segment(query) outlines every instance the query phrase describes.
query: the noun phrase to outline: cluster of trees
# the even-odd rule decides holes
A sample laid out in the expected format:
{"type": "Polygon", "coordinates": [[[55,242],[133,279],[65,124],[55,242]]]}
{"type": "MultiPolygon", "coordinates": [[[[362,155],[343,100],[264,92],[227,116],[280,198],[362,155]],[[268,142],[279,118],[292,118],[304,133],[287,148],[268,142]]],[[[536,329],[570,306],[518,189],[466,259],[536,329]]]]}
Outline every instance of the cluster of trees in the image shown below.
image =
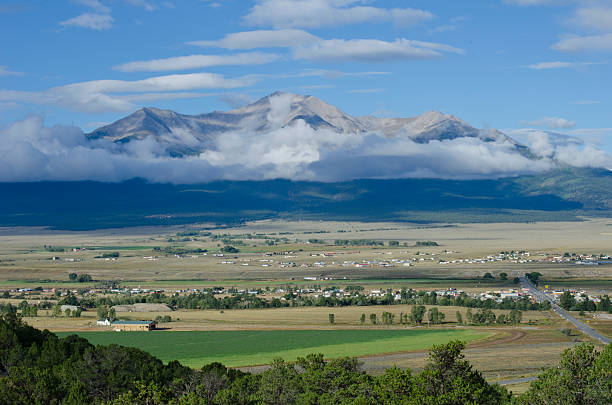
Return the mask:
{"type": "Polygon", "coordinates": [[[27,301],[23,301],[19,304],[18,308],[20,311],[22,317],[37,317],[38,315],[38,309],[36,305],[29,304],[27,301]]]}
{"type": "Polygon", "coordinates": [[[334,241],[334,245],[339,246],[384,246],[384,241],[368,239],[342,239],[334,241]]]}
{"type": "Polygon", "coordinates": [[[37,304],[31,304],[24,300],[17,305],[19,306],[15,306],[10,303],[0,303],[0,313],[4,314],[5,313],[17,314],[19,310],[22,317],[38,317],[38,309],[49,307],[49,303],[37,304]]]}
{"type": "Polygon", "coordinates": [[[93,278],[88,274],[78,274],[73,272],[69,274],[69,280],[75,282],[83,283],[85,282],[89,282],[93,281],[93,278]]]}
{"type": "Polygon", "coordinates": [[[228,245],[224,246],[219,250],[223,253],[239,253],[240,251],[240,250],[231,245],[228,245]]]}
{"type": "Polygon", "coordinates": [[[417,241],[415,244],[416,247],[432,247],[439,246],[437,242],[433,241],[417,241]]]}
{"type": "Polygon", "coordinates": [[[565,291],[560,297],[559,305],[566,310],[579,311],[599,311],[612,312],[612,303],[610,299],[607,295],[603,296],[601,300],[597,304],[589,299],[587,295],[583,296],[581,301],[577,301],[573,295],[569,291],[565,291]]]}
{"type": "Polygon", "coordinates": [[[155,321],[161,323],[167,323],[172,322],[172,319],[170,315],[162,315],[164,316],[159,315],[157,317],[156,315],[155,321]]]}
{"type": "MultiPolygon", "coordinates": [[[[430,308],[428,312],[425,306],[420,305],[416,305],[411,308],[410,314],[400,313],[399,320],[399,324],[404,324],[421,325],[427,313],[427,319],[429,324],[441,324],[445,318],[445,313],[440,312],[438,308],[430,308]]],[[[382,313],[381,322],[384,325],[390,325],[394,324],[395,314],[386,311],[382,313]]],[[[373,313],[369,315],[370,323],[374,325],[378,323],[377,315],[373,313]]],[[[361,314],[361,324],[364,324],[366,319],[366,314],[361,314]]]]}
{"type": "Polygon", "coordinates": [[[505,298],[499,302],[493,299],[489,299],[483,300],[470,297],[466,294],[462,293],[458,296],[449,296],[447,295],[439,296],[434,292],[418,291],[410,289],[401,291],[401,303],[406,304],[418,304],[448,306],[458,306],[472,308],[505,309],[509,310],[513,309],[526,310],[550,310],[550,303],[534,303],[527,297],[521,297],[517,299],[505,298]]]}
{"type": "Polygon", "coordinates": [[[534,285],[538,285],[539,279],[541,278],[542,274],[538,272],[531,272],[525,274],[525,277],[531,281],[534,285]]]}
{"type": "Polygon", "coordinates": [[[68,317],[80,317],[82,312],[81,308],[77,308],[73,310],[69,308],[67,308],[62,311],[61,307],[60,305],[56,305],[53,309],[52,316],[55,317],[59,317],[63,316],[68,317]]]}
{"type": "MultiPolygon", "coordinates": [[[[488,272],[483,275],[483,280],[494,280],[495,278],[495,276],[489,272],[488,272]]],[[[504,272],[500,272],[498,276],[500,281],[506,281],[508,278],[508,274],[504,272]]],[[[516,283],[520,282],[520,280],[517,276],[516,280],[518,280],[516,283]]]]}
{"type": "Polygon", "coordinates": [[[49,403],[76,404],[101,403],[120,405],[134,404],[217,405],[294,404],[518,404],[603,404],[612,402],[612,346],[608,345],[602,352],[596,351],[592,344],[581,344],[565,352],[558,367],[545,370],[524,394],[514,398],[504,387],[489,383],[463,358],[464,343],[457,341],[431,347],[428,363],[419,374],[396,368],[387,369],[383,375],[373,376],[361,371],[355,358],[342,358],[326,362],[321,354],[311,354],[292,363],[277,359],[261,374],[245,373],[214,363],[197,370],[188,368],[175,361],[166,364],[141,350],[114,345],[96,347],[76,335],[60,339],[52,333],[27,326],[15,315],[0,316],[0,403],[14,404],[49,403]]]}
{"type": "Polygon", "coordinates": [[[108,319],[112,321],[116,319],[116,313],[115,309],[109,306],[103,305],[102,305],[97,308],[97,313],[98,319],[108,319]]]}
{"type": "Polygon", "coordinates": [[[65,252],[66,249],[64,247],[60,247],[49,245],[44,245],[43,248],[45,251],[50,252],[65,252]]]}
{"type": "MultiPolygon", "coordinates": [[[[467,310],[466,317],[468,324],[477,325],[505,324],[515,325],[521,323],[522,319],[522,312],[517,309],[512,309],[508,315],[501,314],[497,317],[491,309],[485,308],[480,308],[479,310],[473,313],[470,308],[467,310]]],[[[459,319],[463,317],[458,317],[459,323],[463,323],[459,319]]]]}
{"type": "Polygon", "coordinates": [[[166,247],[153,247],[153,251],[161,253],[167,255],[178,255],[197,254],[206,253],[208,249],[197,248],[177,247],[171,246],[166,247]]]}

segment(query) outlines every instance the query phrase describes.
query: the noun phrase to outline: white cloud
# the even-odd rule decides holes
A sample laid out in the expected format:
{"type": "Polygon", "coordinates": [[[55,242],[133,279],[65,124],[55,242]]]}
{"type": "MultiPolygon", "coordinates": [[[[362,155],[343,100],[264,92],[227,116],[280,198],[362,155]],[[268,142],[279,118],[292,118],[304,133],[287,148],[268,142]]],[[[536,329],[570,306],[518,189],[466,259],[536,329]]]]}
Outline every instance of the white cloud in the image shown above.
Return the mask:
{"type": "Polygon", "coordinates": [[[209,41],[195,41],[188,44],[203,46],[216,46],[231,49],[249,49],[267,47],[284,47],[291,48],[294,58],[308,60],[389,62],[387,61],[428,59],[442,56],[442,52],[448,52],[462,54],[464,50],[444,44],[403,39],[397,39],[393,42],[374,39],[335,39],[325,40],[302,30],[292,29],[283,29],[279,30],[263,30],[243,32],[229,34],[221,40],[209,41]]]}
{"type": "Polygon", "coordinates": [[[612,8],[608,7],[587,7],[583,8],[576,9],[575,15],[572,22],[577,25],[592,30],[596,30],[606,32],[612,31],[612,8]]]}
{"type": "Polygon", "coordinates": [[[291,47],[310,44],[318,42],[320,38],[305,31],[296,29],[282,29],[280,30],[261,30],[241,32],[227,34],[225,37],[219,40],[205,41],[194,41],[188,44],[205,47],[219,47],[227,49],[247,49],[279,47],[291,47]]]}
{"type": "Polygon", "coordinates": [[[116,66],[113,69],[118,71],[129,72],[185,70],[195,69],[214,66],[241,65],[256,65],[269,63],[278,59],[279,55],[255,52],[250,53],[244,53],[232,55],[193,55],[143,61],[130,62],[116,66]]]}
{"type": "Polygon", "coordinates": [[[446,32],[449,32],[457,30],[457,25],[453,25],[447,24],[449,25],[443,25],[435,27],[427,31],[427,33],[431,35],[434,34],[446,32]]]}
{"type": "Polygon", "coordinates": [[[573,52],[596,51],[605,52],[612,51],[612,33],[589,36],[569,36],[552,45],[552,49],[565,52],[573,52]]]}
{"type": "Polygon", "coordinates": [[[597,100],[580,100],[573,102],[570,104],[581,105],[591,105],[600,104],[601,102],[597,100]]]}
{"type": "MultiPolygon", "coordinates": [[[[533,153],[542,158],[568,165],[578,167],[588,167],[612,169],[612,157],[604,151],[600,149],[594,144],[572,135],[565,134],[534,129],[520,129],[516,130],[507,130],[506,133],[524,142],[530,149],[533,153]]],[[[575,130],[570,133],[582,133],[582,130],[575,130]]]]}
{"type": "Polygon", "coordinates": [[[71,26],[91,29],[96,30],[101,30],[110,29],[114,20],[110,15],[104,14],[84,13],[76,17],[60,22],[60,25],[68,27],[71,26]]]}
{"type": "Polygon", "coordinates": [[[528,67],[532,69],[539,70],[550,69],[554,69],[569,68],[573,66],[574,66],[574,64],[569,62],[562,62],[556,61],[558,62],[543,62],[535,64],[529,65],[528,67]]]}
{"type": "Polygon", "coordinates": [[[577,68],[589,66],[603,63],[585,62],[567,62],[555,61],[553,62],[543,62],[535,64],[530,65],[526,66],[531,69],[538,70],[558,69],[571,68],[577,68]]]}
{"type": "Polygon", "coordinates": [[[407,8],[389,9],[355,5],[363,2],[358,0],[258,0],[256,4],[244,18],[246,23],[256,26],[271,26],[275,28],[313,28],[325,26],[333,26],[371,22],[392,22],[398,24],[407,24],[411,25],[430,20],[435,17],[429,11],[407,8]]]}
{"type": "Polygon", "coordinates": [[[463,53],[461,49],[435,43],[398,39],[393,42],[369,39],[358,39],[348,40],[334,39],[321,41],[313,46],[305,47],[298,47],[294,49],[294,57],[300,59],[326,61],[350,61],[373,62],[384,62],[404,60],[415,60],[436,58],[442,56],[441,51],[457,53],[463,53]]]}
{"type": "Polygon", "coordinates": [[[355,77],[380,76],[389,75],[391,72],[379,71],[351,72],[344,72],[335,70],[321,69],[306,69],[294,75],[287,75],[282,77],[323,77],[330,78],[355,77]]]}
{"type": "MultiPolygon", "coordinates": [[[[22,102],[35,104],[58,105],[77,111],[90,112],[127,111],[134,109],[132,101],[177,98],[187,98],[187,93],[175,94],[179,92],[202,89],[229,89],[247,86],[253,83],[253,79],[229,79],[217,74],[205,73],[192,73],[152,77],[146,79],[133,81],[113,80],[100,80],[76,83],[53,88],[39,92],[0,90],[0,101],[22,102]]],[[[195,97],[200,97],[204,95],[197,93],[190,93],[195,97]]]]}
{"type": "Polygon", "coordinates": [[[576,9],[573,16],[568,22],[570,24],[580,28],[584,31],[597,32],[590,35],[567,35],[551,46],[552,49],[564,52],[583,52],[587,51],[604,52],[608,52],[612,51],[612,2],[608,1],[591,1],[582,3],[578,2],[581,6],[576,9]]]}
{"type": "Polygon", "coordinates": [[[153,4],[149,1],[143,0],[125,0],[125,2],[131,5],[135,6],[142,7],[147,11],[152,11],[157,10],[158,6],[153,4]]]}
{"type": "Polygon", "coordinates": [[[0,76],[22,76],[25,74],[22,72],[12,71],[7,68],[9,67],[2,65],[0,65],[0,76]]]}
{"type": "Polygon", "coordinates": [[[528,121],[522,121],[521,124],[524,125],[536,126],[541,127],[545,127],[553,129],[569,129],[575,127],[576,123],[572,121],[563,118],[555,117],[544,117],[538,120],[528,121]]]}

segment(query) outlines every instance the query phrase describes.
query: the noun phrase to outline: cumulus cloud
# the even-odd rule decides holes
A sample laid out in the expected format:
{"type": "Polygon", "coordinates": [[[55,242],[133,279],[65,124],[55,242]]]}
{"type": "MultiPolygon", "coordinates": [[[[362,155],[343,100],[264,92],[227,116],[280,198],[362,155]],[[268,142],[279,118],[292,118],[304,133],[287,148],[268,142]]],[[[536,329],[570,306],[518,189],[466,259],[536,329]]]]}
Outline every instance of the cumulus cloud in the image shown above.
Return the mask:
{"type": "Polygon", "coordinates": [[[270,63],[278,59],[278,55],[256,52],[250,53],[243,53],[232,55],[193,55],[150,60],[146,61],[136,61],[123,64],[113,67],[114,70],[126,72],[148,72],[159,71],[188,70],[214,66],[235,65],[257,65],[270,63]]]}
{"type": "Polygon", "coordinates": [[[312,28],[369,22],[392,22],[396,24],[411,25],[433,19],[434,15],[428,11],[409,8],[400,8],[388,9],[356,5],[364,2],[359,0],[257,0],[256,4],[244,18],[245,23],[256,26],[271,26],[275,28],[312,28]]]}
{"type": "Polygon", "coordinates": [[[318,42],[320,38],[305,31],[297,29],[282,29],[278,30],[261,30],[231,33],[219,40],[199,41],[194,41],[187,43],[191,45],[206,47],[219,47],[227,49],[244,49],[288,47],[310,44],[318,42]]]}
{"type": "Polygon", "coordinates": [[[112,24],[114,20],[109,14],[84,13],[77,16],[64,21],[60,21],[60,25],[67,27],[75,27],[86,28],[100,31],[112,28],[112,24]]]}
{"type": "MultiPolygon", "coordinates": [[[[247,86],[253,83],[254,79],[228,79],[221,75],[208,73],[191,73],[151,77],[146,79],[133,81],[115,80],[99,80],[76,83],[52,88],[39,92],[0,90],[0,101],[19,102],[48,105],[59,105],[73,110],[85,112],[103,112],[126,111],[133,110],[134,106],[130,100],[135,101],[145,93],[147,101],[172,98],[187,98],[188,93],[178,93],[192,90],[205,89],[229,89],[247,86]]],[[[194,97],[202,96],[197,93],[190,93],[194,97]]]]}
{"type": "Polygon", "coordinates": [[[569,129],[575,127],[576,124],[575,121],[571,121],[563,118],[557,117],[544,117],[538,120],[528,121],[522,121],[521,124],[524,125],[534,126],[545,127],[553,129],[569,129]]]}
{"type": "Polygon", "coordinates": [[[358,39],[348,40],[335,39],[321,41],[311,46],[300,47],[294,48],[294,57],[298,59],[325,61],[350,61],[373,62],[385,62],[403,60],[410,60],[429,59],[442,56],[442,52],[464,53],[461,49],[442,44],[402,39],[398,39],[393,42],[369,39],[358,39]]]}

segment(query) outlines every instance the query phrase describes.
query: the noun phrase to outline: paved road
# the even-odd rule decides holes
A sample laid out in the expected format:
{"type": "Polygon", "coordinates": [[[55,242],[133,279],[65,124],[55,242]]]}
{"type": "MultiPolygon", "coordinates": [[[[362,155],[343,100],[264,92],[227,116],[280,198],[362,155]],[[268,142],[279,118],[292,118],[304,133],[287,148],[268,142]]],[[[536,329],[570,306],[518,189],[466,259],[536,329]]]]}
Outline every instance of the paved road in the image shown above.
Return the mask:
{"type": "Polygon", "coordinates": [[[580,331],[605,344],[610,344],[610,339],[599,333],[589,326],[575,318],[566,311],[560,307],[547,295],[540,290],[524,276],[519,276],[522,284],[525,288],[529,288],[532,295],[538,302],[546,301],[550,302],[553,310],[556,313],[562,318],[572,323],[580,331]]]}

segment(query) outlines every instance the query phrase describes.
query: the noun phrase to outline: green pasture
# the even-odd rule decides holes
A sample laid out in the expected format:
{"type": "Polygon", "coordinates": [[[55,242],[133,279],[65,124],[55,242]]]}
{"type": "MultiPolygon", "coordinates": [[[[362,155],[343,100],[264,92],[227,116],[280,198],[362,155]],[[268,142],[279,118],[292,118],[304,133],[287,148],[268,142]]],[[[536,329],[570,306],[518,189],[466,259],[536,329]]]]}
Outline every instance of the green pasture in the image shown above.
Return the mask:
{"type": "MultiPolygon", "coordinates": [[[[83,332],[77,333],[96,345],[116,344],[138,348],[148,352],[166,362],[176,360],[185,365],[197,368],[212,362],[220,362],[231,367],[267,364],[278,356],[290,361],[311,353],[323,353],[326,358],[333,358],[347,356],[360,356],[407,351],[427,350],[434,344],[440,344],[455,339],[470,341],[486,337],[491,333],[466,329],[459,330],[283,330],[261,331],[197,331],[191,332],[175,331],[127,332],[83,332]]],[[[57,333],[62,338],[72,333],[57,333]]]]}

